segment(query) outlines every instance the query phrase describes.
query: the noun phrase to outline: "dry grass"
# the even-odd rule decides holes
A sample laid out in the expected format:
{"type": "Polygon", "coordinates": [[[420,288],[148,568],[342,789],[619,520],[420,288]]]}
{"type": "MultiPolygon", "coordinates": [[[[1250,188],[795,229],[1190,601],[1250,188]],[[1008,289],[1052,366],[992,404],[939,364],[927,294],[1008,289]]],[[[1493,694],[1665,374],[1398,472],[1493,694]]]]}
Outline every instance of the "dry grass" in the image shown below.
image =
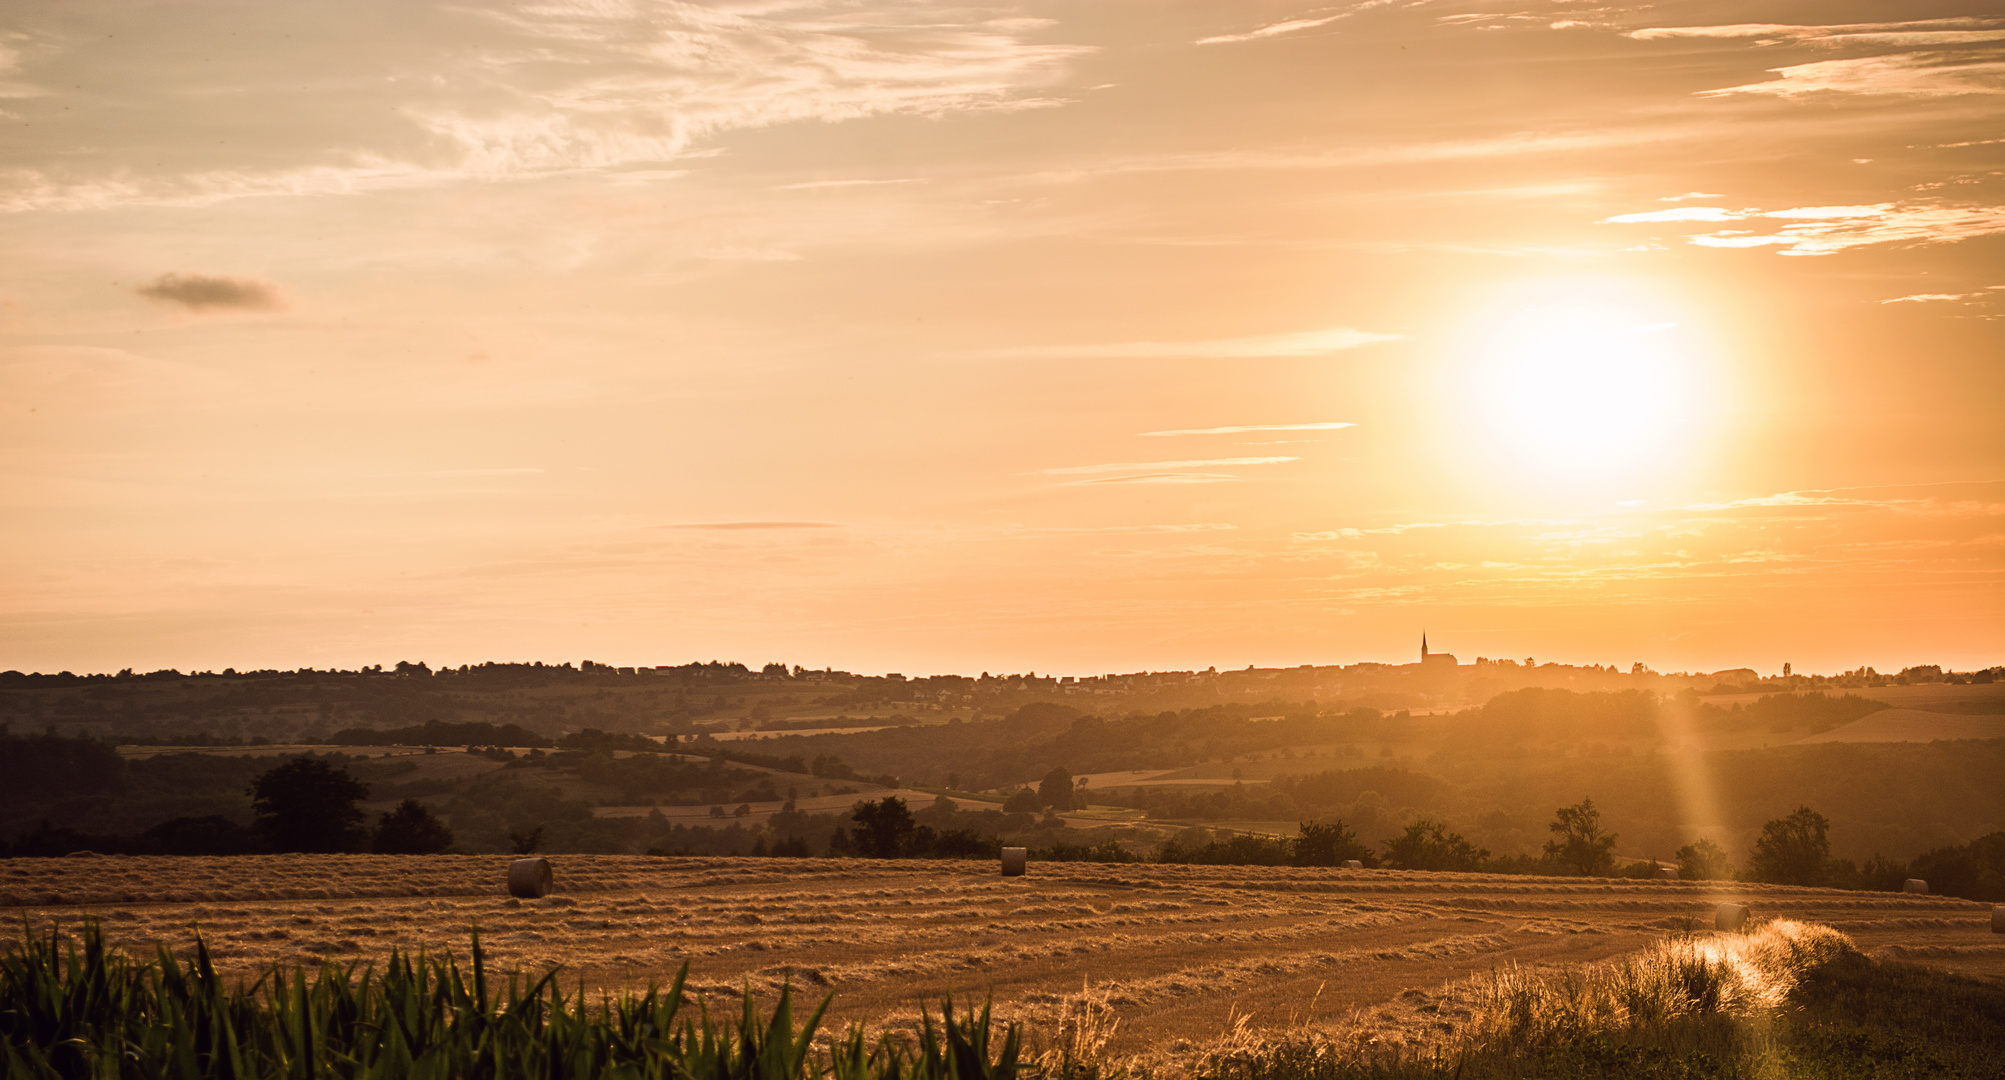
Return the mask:
{"type": "Polygon", "coordinates": [[[1234,1024],[1251,1039],[1365,1015],[1389,1031],[1463,1035],[1479,1010],[1451,989],[1488,970],[1596,963],[1639,953],[1667,934],[1705,923],[1720,899],[1744,900],[1760,915],[1842,924],[1864,949],[1908,949],[1932,964],[1979,971],[1998,964],[1982,905],[1938,897],[1723,885],[1303,869],[1035,864],[1027,877],[1002,879],[988,863],[555,856],[556,894],[521,902],[505,895],[506,857],[273,856],[221,859],[100,857],[0,862],[0,901],[40,924],[95,914],[117,948],[148,956],[157,942],[185,951],[199,926],[223,972],[244,976],[273,961],[371,961],[394,948],[465,951],[469,927],[477,923],[495,964],[538,972],[557,965],[592,990],[665,982],[688,960],[693,991],[713,996],[794,987],[837,994],[831,1019],[898,1028],[949,991],[964,1000],[994,991],[998,1017],[1026,1020],[1064,1045],[1095,1041],[1115,1055],[1214,1038],[1234,1024]]]}
{"type": "Polygon", "coordinates": [[[1600,964],[1536,969],[1512,965],[1450,987],[1438,999],[1412,990],[1401,998],[1424,1003],[1403,1018],[1386,1011],[1355,1014],[1339,1025],[1261,1036],[1240,1023],[1212,1044],[1137,1056],[1128,1071],[1162,1077],[1193,1076],[1210,1080],[1482,1080],[1559,1076],[1746,1077],[1895,1078],[2005,1076],[2005,992],[1998,984],[1869,959],[1837,930],[1792,920],[1776,920],[1745,934],[1674,935],[1626,957],[1600,964]]]}

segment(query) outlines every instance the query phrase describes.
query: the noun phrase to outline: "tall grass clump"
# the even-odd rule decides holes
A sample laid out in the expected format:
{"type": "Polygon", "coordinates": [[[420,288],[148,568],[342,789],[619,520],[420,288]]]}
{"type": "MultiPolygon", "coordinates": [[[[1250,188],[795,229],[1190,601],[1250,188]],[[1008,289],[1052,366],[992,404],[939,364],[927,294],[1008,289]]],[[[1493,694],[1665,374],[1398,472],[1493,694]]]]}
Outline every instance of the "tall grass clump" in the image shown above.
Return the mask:
{"type": "Polygon", "coordinates": [[[1478,1022],[1473,1036],[1487,1048],[1510,1052],[1545,1047],[1611,1031],[1652,1032],[1681,1021],[1746,1020],[1780,1006],[1809,972],[1853,950],[1847,938],[1830,928],[1778,919],[1753,934],[1674,938],[1659,942],[1642,955],[1599,966],[1543,974],[1516,967],[1499,970],[1477,985],[1478,1022]]]}
{"type": "Polygon", "coordinates": [[[2005,988],[1926,969],[1879,963],[1856,951],[1842,934],[1825,927],[1779,920],[1748,934],[1677,937],[1660,942],[1640,956],[1601,965],[1541,971],[1510,967],[1465,985],[1455,997],[1473,1012],[1467,1027],[1450,1038],[1404,1040],[1362,1023],[1338,1032],[1300,1034],[1264,1043],[1240,1031],[1198,1060],[1193,1072],[1203,1080],[1413,1080],[1452,1077],[1462,1080],[1514,1080],[1535,1077],[1767,1077],[1870,1078],[2005,1077],[2005,988]]]}
{"type": "Polygon", "coordinates": [[[997,1046],[988,1006],[956,1018],[949,1000],[937,1028],[928,1014],[916,1046],[885,1036],[871,1044],[859,1026],[821,1053],[813,1048],[827,998],[797,1024],[790,989],[783,987],[771,1014],[763,1013],[747,987],[736,1023],[688,1007],[686,964],[671,986],[598,998],[565,994],[554,972],[532,979],[517,971],[492,980],[476,931],[468,969],[449,956],[393,952],[383,966],[273,965],[253,981],[220,977],[200,936],[187,963],[160,945],[153,959],[135,960],[107,946],[96,924],[86,923],[77,939],[52,926],[40,935],[24,925],[21,941],[0,954],[0,1073],[10,1080],[142,1078],[165,1080],[404,1080],[501,1080],[505,1077],[723,1080],[1016,1080],[1021,1054],[1021,1032],[1011,1023],[997,1046]]]}

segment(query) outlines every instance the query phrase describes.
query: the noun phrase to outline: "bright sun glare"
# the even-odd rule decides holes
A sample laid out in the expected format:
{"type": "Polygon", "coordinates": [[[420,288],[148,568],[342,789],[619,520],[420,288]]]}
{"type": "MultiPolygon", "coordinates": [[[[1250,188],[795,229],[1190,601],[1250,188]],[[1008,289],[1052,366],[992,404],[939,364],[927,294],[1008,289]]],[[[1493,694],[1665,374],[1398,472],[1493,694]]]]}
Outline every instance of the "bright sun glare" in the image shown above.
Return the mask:
{"type": "Polygon", "coordinates": [[[1469,366],[1463,369],[1473,432],[1485,457],[1551,479],[1629,478],[1671,467],[1690,447],[1690,424],[1697,401],[1698,364],[1687,334],[1663,313],[1588,289],[1577,289],[1564,296],[1508,306],[1483,318],[1465,348],[1469,366]]]}

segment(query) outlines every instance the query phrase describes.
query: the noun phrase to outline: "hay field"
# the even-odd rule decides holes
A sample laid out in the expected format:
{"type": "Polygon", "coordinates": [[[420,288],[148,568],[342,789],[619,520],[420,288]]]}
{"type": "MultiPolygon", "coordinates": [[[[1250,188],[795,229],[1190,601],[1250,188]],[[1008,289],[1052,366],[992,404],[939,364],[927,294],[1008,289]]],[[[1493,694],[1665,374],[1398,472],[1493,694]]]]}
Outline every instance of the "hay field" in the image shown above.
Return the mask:
{"type": "Polygon", "coordinates": [[[78,857],[0,862],[0,906],[37,924],[95,914],[119,947],[150,953],[156,940],[185,952],[198,925],[224,970],[245,974],[274,959],[365,961],[397,947],[466,952],[469,927],[477,922],[495,963],[537,971],[559,964],[589,988],[667,980],[686,959],[699,991],[730,995],[745,983],[766,991],[786,980],[814,993],[836,992],[835,1019],[899,1024],[945,992],[995,995],[999,1013],[1049,1024],[1086,983],[1109,999],[1122,1024],[1113,1050],[1129,1052],[1218,1036],[1236,1011],[1259,1029],[1341,1019],[1356,1009],[1384,1020],[1454,1026],[1462,1019],[1442,988],[1498,965],[1576,963],[1626,954],[1685,927],[1706,928],[1719,899],[1744,900],[1762,917],[1786,917],[1835,926],[1869,952],[1996,977],[2005,975],[2005,940],[1988,932],[1988,906],[1947,898],[1745,885],[1270,868],[1033,864],[1027,877],[1003,880],[988,863],[553,856],[559,892],[542,900],[514,901],[502,889],[507,856],[269,856],[228,858],[78,857]]]}

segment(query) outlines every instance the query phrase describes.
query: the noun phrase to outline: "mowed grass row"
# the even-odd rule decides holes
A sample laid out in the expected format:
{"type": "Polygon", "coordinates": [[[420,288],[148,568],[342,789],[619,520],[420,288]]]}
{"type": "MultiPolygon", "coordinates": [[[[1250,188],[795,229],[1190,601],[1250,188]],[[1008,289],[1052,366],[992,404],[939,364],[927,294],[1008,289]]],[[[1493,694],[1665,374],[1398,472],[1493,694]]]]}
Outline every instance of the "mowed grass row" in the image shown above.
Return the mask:
{"type": "MultiPolygon", "coordinates": [[[[1324,1023],[1359,1009],[1421,1013],[1430,1003],[1414,995],[1505,965],[1584,964],[1634,952],[1666,933],[1711,924],[1712,906],[1725,897],[1750,902],[1761,915],[1843,926],[1863,950],[1912,949],[1934,966],[2001,974],[1981,907],[1949,898],[1760,886],[1722,894],[1698,883],[1507,878],[1470,875],[1273,868],[1035,865],[1027,877],[1000,878],[991,864],[863,860],[726,860],[575,856],[558,860],[559,893],[539,900],[511,900],[499,887],[506,860],[409,858],[412,879],[453,891],[431,898],[395,889],[397,858],[251,858],[270,882],[348,879],[381,891],[371,896],[182,902],[75,902],[105,870],[152,872],[162,894],[193,892],[240,860],[42,859],[55,873],[39,887],[73,903],[22,910],[37,927],[99,917],[108,946],[138,957],[165,943],[187,965],[196,931],[223,979],[255,979],[277,962],[314,971],[322,961],[382,966],[392,951],[465,954],[469,927],[478,925],[489,970],[563,968],[565,985],[590,993],[671,981],[689,963],[689,997],[732,1012],[746,985],[769,1002],[787,981],[802,992],[837,995],[826,1023],[914,1033],[920,1002],[993,994],[997,1016],[1051,1030],[1085,984],[1106,997],[1123,1021],[1110,1051],[1133,1054],[1182,1041],[1202,1045],[1243,1014],[1256,1034],[1275,1034],[1302,1018],[1324,1023]]],[[[1432,1018],[1459,1031],[1468,1023],[1458,1009],[1432,1018]]]]}

